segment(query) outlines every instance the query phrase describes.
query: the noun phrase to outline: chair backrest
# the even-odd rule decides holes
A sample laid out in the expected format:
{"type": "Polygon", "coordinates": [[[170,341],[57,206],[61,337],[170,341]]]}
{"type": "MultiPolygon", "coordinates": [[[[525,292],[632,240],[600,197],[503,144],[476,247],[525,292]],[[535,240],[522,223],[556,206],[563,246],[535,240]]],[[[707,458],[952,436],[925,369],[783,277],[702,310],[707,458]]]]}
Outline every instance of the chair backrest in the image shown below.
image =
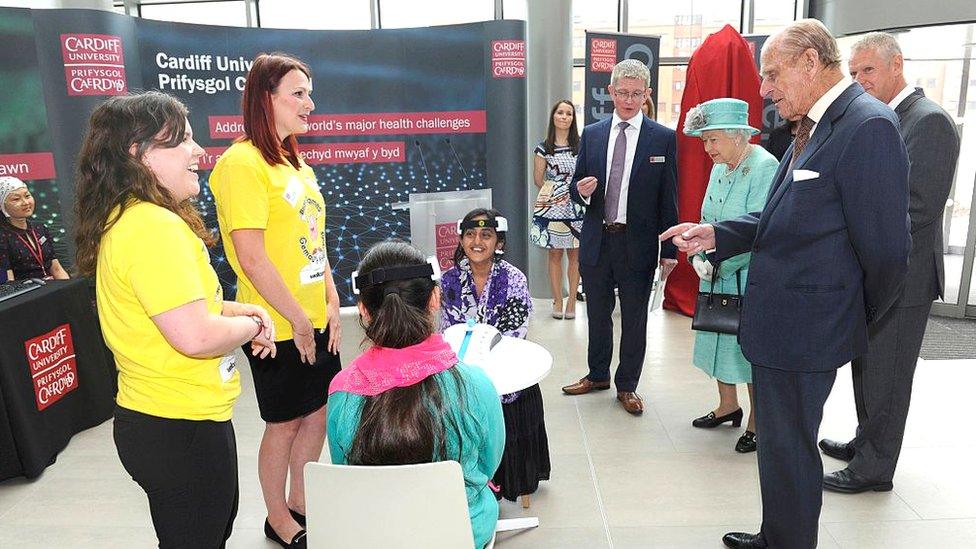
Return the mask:
{"type": "Polygon", "coordinates": [[[305,468],[308,549],[344,547],[369,548],[400,548],[453,549],[473,547],[474,544],[461,466],[454,460],[434,463],[396,466],[348,466],[309,462],[305,468]]]}

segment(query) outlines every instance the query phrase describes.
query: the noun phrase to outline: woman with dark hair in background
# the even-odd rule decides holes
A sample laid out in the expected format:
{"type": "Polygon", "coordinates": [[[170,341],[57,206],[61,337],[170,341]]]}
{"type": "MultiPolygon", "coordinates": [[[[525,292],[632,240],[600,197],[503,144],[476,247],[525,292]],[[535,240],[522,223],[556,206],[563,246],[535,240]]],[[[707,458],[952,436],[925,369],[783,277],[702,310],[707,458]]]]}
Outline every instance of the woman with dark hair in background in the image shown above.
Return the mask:
{"type": "Polygon", "coordinates": [[[231,266],[238,277],[238,300],[267,307],[278,326],[278,357],[250,359],[260,413],[266,425],[258,456],[258,473],[268,514],[264,527],[266,536],[283,547],[303,547],[305,515],[304,464],[319,459],[324,445],[327,386],[340,367],[339,356],[340,334],[339,301],[326,251],[325,228],[325,203],[312,169],[299,156],[295,135],[308,132],[310,113],[314,108],[310,70],[302,61],[283,53],[258,54],[248,75],[242,99],[244,134],[219,159],[210,177],[222,239],[231,266]]]}
{"type": "Polygon", "coordinates": [[[656,119],[656,110],[652,99],[649,95],[641,106],[641,110],[644,115],[652,119],[656,119]]]}
{"type": "MultiPolygon", "coordinates": [[[[475,547],[482,548],[492,539],[498,515],[498,504],[488,484],[501,459],[505,433],[501,409],[493,384],[480,368],[459,364],[456,355],[435,328],[440,307],[441,292],[436,283],[437,272],[418,250],[403,242],[389,241],[377,244],[363,257],[353,284],[359,296],[358,307],[370,347],[332,380],[329,390],[328,437],[332,463],[355,465],[397,465],[455,460],[462,466],[475,547]]],[[[390,487],[394,490],[411,487],[390,487]]]]}
{"type": "Polygon", "coordinates": [[[46,226],[42,223],[32,223],[28,220],[35,212],[35,201],[25,183],[16,177],[4,176],[0,178],[0,209],[3,215],[0,219],[0,270],[3,270],[7,280],[18,280],[34,278],[47,279],[69,279],[68,274],[55,256],[53,241],[46,226]]]}
{"type": "Polygon", "coordinates": [[[535,147],[533,181],[539,191],[535,206],[532,226],[530,230],[530,240],[537,245],[548,250],[548,268],[553,300],[552,317],[558,319],[575,319],[575,309],[579,284],[578,239],[582,225],[583,209],[569,199],[569,185],[574,172],[579,145],[579,137],[574,104],[568,100],[560,100],[553,106],[550,114],[546,139],[535,147]],[[564,250],[568,260],[569,297],[564,310],[563,297],[562,259],[564,250]]]}
{"type": "MultiPolygon", "coordinates": [[[[465,322],[469,319],[493,326],[506,336],[525,338],[532,306],[525,275],[517,268],[500,258],[504,250],[508,222],[497,210],[479,208],[468,213],[459,223],[460,240],[454,258],[455,266],[444,273],[442,281],[442,328],[465,322]]],[[[541,390],[537,383],[525,390],[501,396],[506,426],[506,445],[503,460],[493,479],[503,497],[512,501],[521,496],[524,508],[529,506],[529,495],[537,490],[539,481],[549,479],[551,469],[541,390]]]]}
{"type": "Polygon", "coordinates": [[[161,548],[223,547],[230,535],[238,504],[237,446],[230,417],[240,390],[240,378],[233,359],[238,346],[250,340],[254,352],[262,357],[275,354],[273,321],[260,306],[225,301],[205,246],[214,242],[190,200],[200,192],[196,171],[203,150],[194,142],[185,107],[175,98],[155,91],[146,93],[111,98],[94,110],[77,163],[76,227],[77,265],[82,276],[95,276],[97,308],[103,337],[113,353],[119,374],[113,437],[123,466],[148,495],[152,520],[161,548]]]}

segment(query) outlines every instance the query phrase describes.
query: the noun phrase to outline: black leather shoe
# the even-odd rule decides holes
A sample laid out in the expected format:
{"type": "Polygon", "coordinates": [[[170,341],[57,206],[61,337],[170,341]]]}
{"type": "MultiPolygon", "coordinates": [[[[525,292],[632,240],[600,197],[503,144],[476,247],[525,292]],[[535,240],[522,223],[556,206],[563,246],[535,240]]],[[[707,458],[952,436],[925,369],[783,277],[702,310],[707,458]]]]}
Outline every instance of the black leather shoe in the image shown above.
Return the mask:
{"type": "Polygon", "coordinates": [[[304,528],[306,527],[306,516],[300,513],[289,508],[289,512],[292,517],[298,524],[304,528]]]}
{"type": "Polygon", "coordinates": [[[819,441],[818,445],[825,455],[844,461],[851,461],[854,457],[855,452],[853,446],[848,443],[827,439],[823,439],[819,441]]]}
{"type": "Polygon", "coordinates": [[[726,547],[733,549],[763,549],[767,547],[764,537],[760,534],[752,534],[740,532],[731,532],[723,536],[722,540],[726,547]]]}
{"type": "Polygon", "coordinates": [[[746,453],[755,452],[757,449],[757,436],[754,432],[746,430],[743,435],[739,438],[735,447],[735,451],[739,453],[746,453]]]}
{"type": "Polygon", "coordinates": [[[878,492],[891,491],[893,488],[893,483],[889,481],[885,482],[872,481],[861,476],[847,468],[835,472],[824,475],[823,485],[825,490],[842,493],[854,494],[869,491],[874,491],[878,492]]]}
{"type": "Polygon", "coordinates": [[[267,538],[286,549],[307,549],[307,541],[306,537],[307,533],[304,529],[298,531],[293,537],[290,543],[286,543],[275,531],[271,526],[268,520],[266,519],[264,527],[264,531],[267,538]]]}
{"type": "Polygon", "coordinates": [[[743,416],[743,410],[740,408],[730,413],[722,416],[716,417],[714,411],[710,412],[706,415],[693,420],[692,425],[698,428],[714,428],[726,422],[731,422],[733,427],[740,427],[743,416]]]}

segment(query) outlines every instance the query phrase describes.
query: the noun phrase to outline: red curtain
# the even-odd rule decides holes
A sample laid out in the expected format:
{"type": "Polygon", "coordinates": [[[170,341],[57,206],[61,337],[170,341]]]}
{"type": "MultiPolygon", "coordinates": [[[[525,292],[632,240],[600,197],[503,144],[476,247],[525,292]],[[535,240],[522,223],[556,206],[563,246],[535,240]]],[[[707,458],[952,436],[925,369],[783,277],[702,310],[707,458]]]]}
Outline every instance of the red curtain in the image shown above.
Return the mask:
{"type": "MultiPolygon", "coordinates": [[[[699,222],[701,218],[701,205],[713,164],[704,151],[700,138],[685,136],[682,131],[686,114],[691,107],[709,100],[719,98],[737,98],[749,102],[749,122],[753,127],[762,128],[762,100],[759,93],[760,81],[750,44],[729,24],[719,31],[709,36],[692,55],[687,69],[685,87],[677,129],[678,179],[678,213],[680,222],[699,222]]],[[[669,277],[665,290],[664,307],[691,316],[694,312],[699,280],[685,255],[679,252],[678,265],[669,277]]],[[[758,142],[758,133],[753,142],[758,142]]]]}

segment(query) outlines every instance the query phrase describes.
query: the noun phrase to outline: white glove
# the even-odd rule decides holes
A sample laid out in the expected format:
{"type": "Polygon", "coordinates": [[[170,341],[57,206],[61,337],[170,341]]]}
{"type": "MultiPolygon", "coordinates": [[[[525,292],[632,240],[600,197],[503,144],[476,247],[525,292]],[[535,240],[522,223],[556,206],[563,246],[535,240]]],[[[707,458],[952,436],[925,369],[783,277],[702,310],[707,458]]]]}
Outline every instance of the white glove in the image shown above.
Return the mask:
{"type": "Polygon", "coordinates": [[[692,257],[692,263],[693,267],[700,279],[707,281],[711,281],[712,279],[714,268],[712,264],[698,255],[692,257]]]}

